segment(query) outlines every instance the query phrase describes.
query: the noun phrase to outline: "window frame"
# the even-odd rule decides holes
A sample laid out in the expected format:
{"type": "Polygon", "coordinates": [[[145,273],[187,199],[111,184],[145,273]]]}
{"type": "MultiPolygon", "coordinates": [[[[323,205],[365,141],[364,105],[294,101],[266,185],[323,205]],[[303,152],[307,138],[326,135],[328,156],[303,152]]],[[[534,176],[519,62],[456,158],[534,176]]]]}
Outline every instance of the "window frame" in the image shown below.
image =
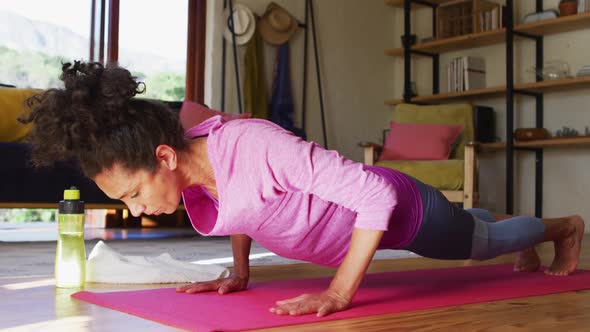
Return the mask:
{"type": "MultiPolygon", "coordinates": [[[[204,103],[205,52],[206,38],[206,6],[207,0],[187,0],[188,4],[187,45],[185,93],[185,100],[201,103],[204,103]]],[[[105,23],[108,18],[107,46],[106,63],[118,62],[119,40],[119,18],[120,0],[108,0],[108,17],[107,17],[105,8],[106,0],[92,0],[91,7],[91,26],[89,51],[90,57],[90,61],[97,61],[105,64],[104,52],[105,44],[105,23]],[[98,46],[98,59],[95,59],[96,51],[95,50],[98,46]],[[94,42],[98,39],[98,43],[94,42]]]]}

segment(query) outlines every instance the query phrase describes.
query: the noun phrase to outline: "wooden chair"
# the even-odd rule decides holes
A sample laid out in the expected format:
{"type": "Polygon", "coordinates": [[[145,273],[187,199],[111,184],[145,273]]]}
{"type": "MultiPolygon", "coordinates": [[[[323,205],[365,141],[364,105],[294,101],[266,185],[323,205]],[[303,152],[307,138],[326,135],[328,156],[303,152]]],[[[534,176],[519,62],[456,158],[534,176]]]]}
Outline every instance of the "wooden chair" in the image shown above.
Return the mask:
{"type": "Polygon", "coordinates": [[[382,146],[378,144],[369,142],[363,142],[359,144],[364,150],[364,164],[380,166],[396,169],[440,190],[449,201],[462,204],[464,208],[471,208],[478,205],[477,179],[478,175],[477,144],[474,140],[474,133],[473,110],[471,105],[467,104],[436,105],[422,106],[409,104],[399,104],[392,113],[391,120],[400,123],[423,123],[446,124],[459,124],[465,126],[449,160],[415,161],[397,160],[393,161],[387,160],[376,162],[379,155],[382,150],[382,146]]]}

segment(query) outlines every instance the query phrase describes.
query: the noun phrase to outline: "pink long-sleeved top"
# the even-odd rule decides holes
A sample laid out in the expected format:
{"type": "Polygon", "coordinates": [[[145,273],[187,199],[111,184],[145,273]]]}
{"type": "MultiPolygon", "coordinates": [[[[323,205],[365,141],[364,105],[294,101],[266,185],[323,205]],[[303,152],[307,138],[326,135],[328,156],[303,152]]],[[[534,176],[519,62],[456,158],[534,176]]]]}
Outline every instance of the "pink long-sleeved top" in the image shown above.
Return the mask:
{"type": "Polygon", "coordinates": [[[416,185],[405,175],[395,171],[375,168],[372,172],[362,164],[344,158],[335,151],[327,150],[314,143],[304,141],[271,122],[255,119],[224,122],[217,115],[186,131],[187,138],[207,136],[207,151],[215,176],[219,202],[214,198],[199,184],[183,189],[183,200],[193,227],[203,235],[221,235],[246,234],[269,250],[281,256],[329,266],[337,266],[342,262],[350,245],[353,228],[385,231],[379,248],[401,248],[414,238],[422,217],[422,204],[416,185]]]}

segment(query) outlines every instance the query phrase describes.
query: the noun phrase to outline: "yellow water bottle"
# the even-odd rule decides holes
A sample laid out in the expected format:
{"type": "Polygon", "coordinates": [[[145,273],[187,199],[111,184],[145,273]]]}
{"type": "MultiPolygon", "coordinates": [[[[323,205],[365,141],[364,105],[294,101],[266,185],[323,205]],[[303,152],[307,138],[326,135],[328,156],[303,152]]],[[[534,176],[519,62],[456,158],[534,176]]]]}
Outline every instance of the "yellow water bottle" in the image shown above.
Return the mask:
{"type": "Polygon", "coordinates": [[[84,286],[85,276],[85,264],[86,260],[84,238],[84,202],[80,200],[80,192],[76,187],[72,187],[64,192],[64,200],[59,202],[58,217],[58,238],[55,262],[55,275],[56,287],[65,288],[75,288],[84,286]]]}

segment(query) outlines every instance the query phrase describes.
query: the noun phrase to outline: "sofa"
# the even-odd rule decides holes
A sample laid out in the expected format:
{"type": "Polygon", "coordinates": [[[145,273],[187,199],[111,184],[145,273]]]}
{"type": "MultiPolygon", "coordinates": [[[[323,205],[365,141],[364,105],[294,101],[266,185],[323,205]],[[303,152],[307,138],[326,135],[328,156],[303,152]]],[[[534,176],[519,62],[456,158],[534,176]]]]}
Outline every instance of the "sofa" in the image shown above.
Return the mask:
{"type": "MultiPolygon", "coordinates": [[[[94,182],[83,174],[77,162],[73,160],[58,163],[52,167],[37,168],[33,167],[30,161],[30,155],[31,147],[23,141],[30,129],[30,125],[26,126],[15,120],[24,110],[24,103],[27,98],[41,91],[40,90],[24,89],[2,86],[0,90],[0,155],[3,159],[0,163],[0,208],[55,208],[57,203],[62,199],[64,189],[74,186],[80,188],[81,198],[85,201],[87,209],[98,208],[122,210],[126,207],[121,201],[110,199],[98,188],[94,182]]],[[[171,102],[167,105],[178,112],[182,104],[181,102],[171,102]]]]}

